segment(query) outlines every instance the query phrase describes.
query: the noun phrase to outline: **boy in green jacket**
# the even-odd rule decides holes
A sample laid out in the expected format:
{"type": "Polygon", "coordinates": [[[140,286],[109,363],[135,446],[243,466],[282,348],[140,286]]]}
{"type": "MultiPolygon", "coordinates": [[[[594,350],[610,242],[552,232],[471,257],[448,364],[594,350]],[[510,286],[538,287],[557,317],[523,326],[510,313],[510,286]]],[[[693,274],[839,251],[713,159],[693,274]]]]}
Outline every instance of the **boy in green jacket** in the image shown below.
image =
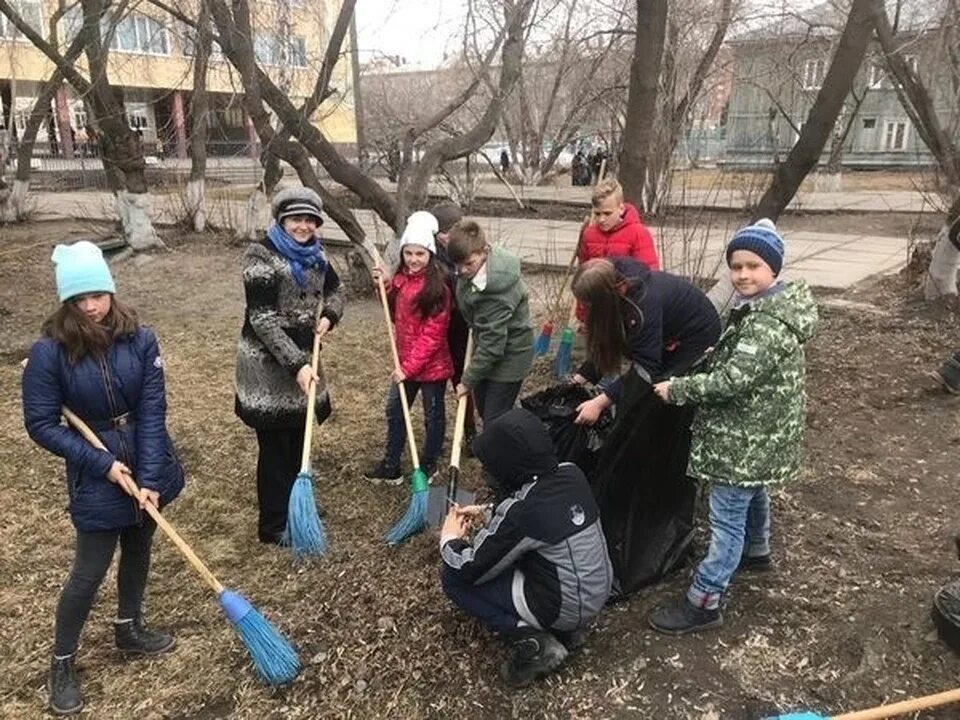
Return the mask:
{"type": "Polygon", "coordinates": [[[651,627],[666,634],[681,635],[721,625],[720,599],[737,570],[770,570],[768,488],[796,478],[800,470],[805,422],[805,374],[804,343],[811,338],[819,316],[810,290],[804,282],[785,283],[777,280],[783,263],[784,245],[772,222],[765,219],[736,232],[725,253],[736,293],[727,324],[711,356],[706,372],[657,383],[653,389],[665,403],[699,405],[693,427],[693,442],[688,472],[692,476],[711,483],[710,498],[711,543],[706,558],[700,563],[685,597],[673,605],[657,608],[650,616],[651,627]]]}
{"type": "Polygon", "coordinates": [[[484,426],[513,407],[523,380],[531,368],[533,353],[533,337],[529,314],[528,291],[521,277],[519,259],[504,250],[489,245],[480,226],[472,220],[462,220],[450,228],[447,252],[457,268],[456,298],[458,307],[473,333],[474,348],[457,388],[458,397],[471,392],[484,426]]]}

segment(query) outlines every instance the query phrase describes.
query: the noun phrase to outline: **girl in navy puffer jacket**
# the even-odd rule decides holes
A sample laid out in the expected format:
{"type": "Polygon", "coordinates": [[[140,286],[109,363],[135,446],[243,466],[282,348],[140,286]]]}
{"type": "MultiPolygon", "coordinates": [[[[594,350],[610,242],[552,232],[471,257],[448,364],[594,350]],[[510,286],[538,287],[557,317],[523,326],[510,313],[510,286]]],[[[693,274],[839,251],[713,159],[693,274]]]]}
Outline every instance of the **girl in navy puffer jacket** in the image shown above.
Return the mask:
{"type": "Polygon", "coordinates": [[[421,466],[427,474],[431,474],[442,451],[445,431],[445,409],[444,394],[446,383],[453,375],[453,363],[447,339],[451,315],[452,295],[445,279],[445,273],[437,262],[434,236],[437,228],[437,221],[429,212],[417,212],[410,217],[401,239],[401,259],[399,268],[389,284],[388,297],[392,305],[400,370],[392,374],[393,385],[388,396],[386,413],[388,428],[386,450],[383,460],[365,475],[372,482],[398,483],[402,480],[400,461],[406,436],[398,385],[402,381],[409,404],[422,390],[426,435],[421,466]]]}
{"type": "Polygon", "coordinates": [[[74,563],[57,605],[54,654],[49,686],[51,708],[60,715],[80,711],[82,704],[73,664],[82,628],[119,542],[121,551],[118,574],[118,612],[115,628],[116,644],[124,652],[151,654],[167,651],[176,644],[170,635],[144,628],[141,604],[145,590],[155,523],[143,510],[147,502],[161,508],[180,494],[185,478],[166,428],[166,401],[162,358],[154,332],[139,324],[135,314],[114,299],[115,285],[99,248],[85,240],[70,246],[58,245],[53,254],[61,306],[45,324],[42,338],[33,345],[22,379],[25,426],[32,440],[65,460],[70,514],[77,533],[74,563]],[[108,450],[97,450],[75,431],[61,423],[61,407],[68,407],[94,430],[108,450]],[[128,496],[119,484],[123,475],[132,473],[140,487],[139,497],[128,496]]]}

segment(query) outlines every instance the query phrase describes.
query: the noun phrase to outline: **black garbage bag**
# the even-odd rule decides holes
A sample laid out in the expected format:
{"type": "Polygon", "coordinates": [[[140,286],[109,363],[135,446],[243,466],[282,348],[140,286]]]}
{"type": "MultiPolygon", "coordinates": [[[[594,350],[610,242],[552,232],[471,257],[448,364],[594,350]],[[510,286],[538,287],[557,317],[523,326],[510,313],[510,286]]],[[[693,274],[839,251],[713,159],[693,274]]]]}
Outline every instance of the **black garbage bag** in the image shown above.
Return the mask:
{"type": "Polygon", "coordinates": [[[691,407],[666,405],[653,393],[652,386],[632,371],[627,375],[615,419],[597,459],[597,465],[589,478],[600,508],[601,518],[616,578],[615,589],[622,597],[657,580],[681,564],[692,537],[698,486],[686,473],[691,443],[691,426],[695,410],[691,407]]]}
{"type": "Polygon", "coordinates": [[[612,418],[608,412],[603,413],[597,423],[592,426],[574,424],[577,413],[577,406],[595,396],[591,392],[581,385],[562,383],[521,399],[521,406],[537,416],[546,426],[553,441],[555,450],[560,461],[575,463],[589,477],[596,464],[597,454],[612,423],[612,418]]]}
{"type": "MultiPolygon", "coordinates": [[[[931,614],[941,640],[956,652],[960,653],[960,579],[955,579],[943,585],[935,594],[931,614]]],[[[960,559],[960,535],[954,538],[958,557],[960,559]]]]}

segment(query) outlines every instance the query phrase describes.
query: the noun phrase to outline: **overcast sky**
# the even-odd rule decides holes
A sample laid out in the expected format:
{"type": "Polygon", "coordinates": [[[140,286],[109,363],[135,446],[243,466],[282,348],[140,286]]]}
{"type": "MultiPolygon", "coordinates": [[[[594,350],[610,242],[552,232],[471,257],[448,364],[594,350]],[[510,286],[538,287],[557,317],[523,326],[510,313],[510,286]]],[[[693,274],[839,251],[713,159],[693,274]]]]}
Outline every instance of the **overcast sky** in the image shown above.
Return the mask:
{"type": "Polygon", "coordinates": [[[358,0],[356,8],[360,62],[365,63],[378,56],[387,55],[405,57],[408,63],[424,66],[434,66],[442,62],[445,51],[454,52],[459,47],[462,28],[463,0],[358,0]]]}

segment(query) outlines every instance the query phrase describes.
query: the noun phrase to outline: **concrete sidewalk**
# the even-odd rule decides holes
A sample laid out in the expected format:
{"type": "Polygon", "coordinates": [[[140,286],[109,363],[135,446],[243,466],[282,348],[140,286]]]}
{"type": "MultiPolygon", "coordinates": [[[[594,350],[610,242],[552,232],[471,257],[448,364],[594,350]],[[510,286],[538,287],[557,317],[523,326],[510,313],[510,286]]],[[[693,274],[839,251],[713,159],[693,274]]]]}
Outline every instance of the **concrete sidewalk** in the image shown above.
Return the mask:
{"type": "MultiPolygon", "coordinates": [[[[812,285],[843,289],[871,275],[895,271],[906,263],[908,241],[904,238],[802,231],[787,235],[786,277],[805,278],[812,285]]],[[[579,222],[492,217],[477,218],[490,240],[505,246],[527,263],[560,268],[568,266],[579,235],[579,222]]],[[[739,222],[732,217],[721,224],[686,227],[652,227],[664,268],[684,275],[709,276],[721,271],[723,248],[739,222]]],[[[104,192],[51,193],[36,193],[36,214],[39,219],[69,218],[97,221],[117,219],[112,196],[104,192]]],[[[220,199],[212,203],[210,217],[214,224],[230,227],[245,211],[245,201],[220,199]]],[[[355,215],[373,242],[388,242],[393,232],[370,210],[358,210],[355,215]]],[[[154,221],[170,225],[176,217],[177,197],[159,195],[154,198],[154,221]]],[[[328,221],[323,227],[323,235],[330,240],[347,242],[346,236],[336,224],[328,221]]],[[[265,228],[269,220],[268,208],[263,207],[260,220],[265,228]]]]}

